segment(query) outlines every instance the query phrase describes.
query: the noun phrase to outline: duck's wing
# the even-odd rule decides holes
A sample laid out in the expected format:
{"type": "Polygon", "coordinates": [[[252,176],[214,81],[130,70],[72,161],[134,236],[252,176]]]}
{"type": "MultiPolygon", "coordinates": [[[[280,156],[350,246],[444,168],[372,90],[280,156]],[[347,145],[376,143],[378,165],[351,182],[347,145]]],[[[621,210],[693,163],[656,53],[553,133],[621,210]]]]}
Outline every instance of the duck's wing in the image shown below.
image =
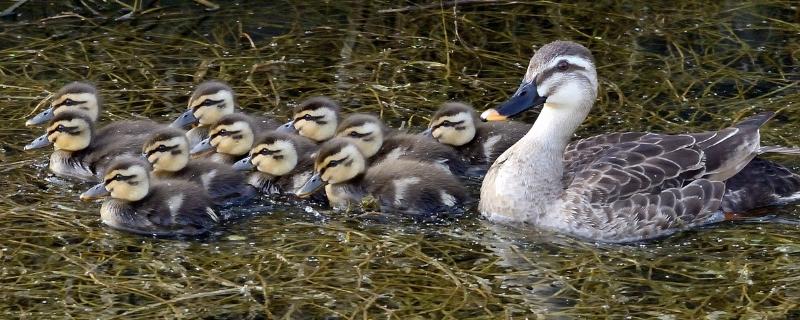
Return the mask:
{"type": "Polygon", "coordinates": [[[571,214],[572,225],[595,238],[613,242],[626,242],[663,236],[688,227],[715,221],[724,191],[724,183],[701,178],[705,173],[706,156],[692,135],[664,135],[651,133],[642,135],[635,140],[611,145],[593,157],[587,156],[581,170],[575,173],[563,196],[564,209],[571,214]]]}
{"type": "Polygon", "coordinates": [[[586,166],[596,160],[597,156],[615,145],[626,142],[636,141],[646,134],[645,132],[626,132],[622,133],[615,133],[603,134],[579,140],[569,144],[565,151],[563,164],[564,166],[563,185],[569,185],[577,172],[581,172],[586,166]]]}

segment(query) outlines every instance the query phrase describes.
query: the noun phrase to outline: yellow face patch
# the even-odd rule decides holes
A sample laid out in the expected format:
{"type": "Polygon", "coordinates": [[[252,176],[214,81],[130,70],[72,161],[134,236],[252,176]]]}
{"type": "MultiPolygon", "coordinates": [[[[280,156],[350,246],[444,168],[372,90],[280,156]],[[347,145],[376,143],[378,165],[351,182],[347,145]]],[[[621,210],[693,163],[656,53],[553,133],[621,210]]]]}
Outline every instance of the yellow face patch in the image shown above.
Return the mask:
{"type": "Polygon", "coordinates": [[[161,171],[174,172],[185,168],[189,161],[188,142],[185,136],[171,138],[167,140],[159,141],[145,147],[144,152],[154,171],[161,171]]]}
{"type": "Polygon", "coordinates": [[[475,136],[476,132],[475,124],[471,115],[464,112],[463,112],[450,116],[443,116],[434,120],[431,126],[433,129],[431,133],[435,139],[444,144],[456,146],[461,146],[473,140],[475,136]]]}
{"type": "Polygon", "coordinates": [[[298,133],[303,136],[318,142],[328,140],[334,136],[338,125],[337,116],[336,112],[328,108],[320,108],[313,110],[305,110],[294,115],[294,126],[298,133]]]}
{"type": "Polygon", "coordinates": [[[197,118],[200,125],[209,126],[217,122],[221,117],[234,112],[234,106],[233,95],[230,91],[222,90],[213,94],[203,95],[193,100],[189,101],[189,109],[194,110],[193,115],[197,118]]]}
{"type": "Polygon", "coordinates": [[[342,129],[337,135],[339,137],[344,137],[351,138],[353,143],[356,145],[365,158],[369,158],[377,154],[382,146],[384,138],[382,128],[377,124],[369,122],[361,125],[342,129]]]}
{"type": "Polygon", "coordinates": [[[97,121],[99,114],[99,105],[97,96],[92,93],[85,93],[70,93],[62,95],[52,101],[51,106],[55,115],[68,111],[78,111],[83,113],[90,117],[93,121],[97,121]]]}
{"type": "Polygon", "coordinates": [[[296,150],[291,142],[283,140],[279,140],[271,144],[262,144],[258,145],[251,150],[251,163],[256,167],[258,171],[275,176],[281,176],[290,172],[296,167],[298,160],[298,156],[296,150]]]}
{"type": "Polygon", "coordinates": [[[55,149],[73,152],[85,149],[91,144],[92,137],[90,128],[91,124],[82,119],[78,118],[76,119],[64,120],[53,123],[47,128],[47,137],[49,141],[53,143],[55,149]]]}
{"type": "Polygon", "coordinates": [[[332,155],[328,156],[316,166],[316,170],[320,175],[323,182],[333,184],[345,182],[355,177],[366,170],[366,161],[356,146],[351,144],[346,146],[340,151],[332,155]]]}
{"type": "Polygon", "coordinates": [[[219,125],[215,127],[209,132],[210,144],[215,148],[216,152],[224,154],[240,156],[248,153],[250,150],[254,141],[254,133],[250,125],[243,121],[239,121],[229,125],[219,125]]]}
{"type": "Polygon", "coordinates": [[[137,201],[143,199],[149,192],[149,176],[146,168],[137,165],[122,169],[114,170],[108,173],[104,177],[104,182],[106,190],[110,192],[112,198],[130,201],[137,201]]]}

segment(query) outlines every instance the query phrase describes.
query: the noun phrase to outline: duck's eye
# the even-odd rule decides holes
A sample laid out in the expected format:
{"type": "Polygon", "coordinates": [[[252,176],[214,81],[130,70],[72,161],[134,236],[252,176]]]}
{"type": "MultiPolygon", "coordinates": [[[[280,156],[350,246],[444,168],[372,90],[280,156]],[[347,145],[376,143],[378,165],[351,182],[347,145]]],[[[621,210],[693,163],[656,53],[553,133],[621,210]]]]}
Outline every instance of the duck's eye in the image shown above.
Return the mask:
{"type": "Polygon", "coordinates": [[[557,64],[557,68],[561,71],[565,71],[569,69],[570,65],[567,61],[562,60],[557,64]]]}

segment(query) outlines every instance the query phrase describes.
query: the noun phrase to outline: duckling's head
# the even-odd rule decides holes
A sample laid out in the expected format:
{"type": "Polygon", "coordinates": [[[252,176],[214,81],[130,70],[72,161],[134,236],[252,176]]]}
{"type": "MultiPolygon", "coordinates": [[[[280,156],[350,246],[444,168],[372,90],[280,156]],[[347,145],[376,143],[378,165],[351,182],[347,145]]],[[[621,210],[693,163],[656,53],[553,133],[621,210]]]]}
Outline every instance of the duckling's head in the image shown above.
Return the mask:
{"type": "Polygon", "coordinates": [[[597,95],[598,81],[593,57],[590,51],[582,45],[569,41],[556,41],[545,45],[538,50],[530,60],[529,66],[521,85],[511,98],[496,109],[487,110],[480,117],[485,120],[502,120],[520,113],[528,109],[544,105],[544,108],[567,113],[588,113],[597,95]]]}
{"type": "Polygon", "coordinates": [[[275,176],[281,176],[287,174],[295,168],[298,162],[299,158],[298,146],[292,135],[276,132],[270,132],[263,135],[255,142],[254,146],[250,151],[249,162],[256,167],[258,171],[275,176]]]}
{"type": "Polygon", "coordinates": [[[319,174],[322,181],[331,184],[335,184],[345,182],[365,172],[366,168],[366,159],[351,138],[336,138],[327,142],[320,147],[315,162],[315,171],[319,174]]]}
{"type": "Polygon", "coordinates": [[[290,124],[298,134],[317,142],[321,142],[330,139],[335,135],[338,124],[338,120],[340,109],[339,105],[331,99],[324,97],[315,97],[304,101],[294,108],[292,120],[290,124]]]}
{"type": "Polygon", "coordinates": [[[352,114],[342,121],[337,130],[336,137],[344,137],[351,138],[351,140],[358,148],[365,158],[369,158],[373,156],[379,151],[383,144],[384,139],[387,134],[388,130],[382,121],[375,116],[367,114],[352,114]]]}
{"type": "Polygon", "coordinates": [[[461,146],[473,140],[476,133],[476,124],[477,116],[473,108],[463,103],[457,102],[447,102],[433,115],[428,130],[425,131],[441,143],[456,146],[461,146]]]}
{"type": "Polygon", "coordinates": [[[157,131],[152,134],[143,146],[143,154],[147,160],[152,166],[154,171],[175,172],[185,168],[189,160],[189,153],[188,140],[183,130],[175,128],[165,128],[157,131]]]}
{"type": "Polygon", "coordinates": [[[53,119],[54,116],[63,112],[72,111],[83,112],[90,118],[92,122],[96,122],[99,116],[101,101],[97,90],[95,86],[89,83],[83,82],[72,82],[59,89],[55,94],[49,108],[43,111],[27,121],[25,126],[31,126],[43,124],[53,119]]]}
{"type": "Polygon", "coordinates": [[[112,198],[128,201],[139,201],[148,195],[150,188],[150,181],[149,176],[150,166],[147,162],[140,158],[128,157],[121,157],[114,160],[107,169],[103,177],[103,182],[81,195],[81,199],[90,199],[103,195],[103,193],[109,193],[112,198]],[[98,189],[104,188],[106,192],[98,189]]]}
{"type": "Polygon", "coordinates": [[[209,126],[219,121],[223,116],[234,113],[235,107],[235,97],[233,89],[228,85],[220,81],[212,80],[201,83],[193,92],[188,102],[188,110],[179,116],[170,126],[175,127],[182,128],[192,124],[198,124],[204,126],[209,126]]]}
{"type": "Polygon", "coordinates": [[[56,150],[60,150],[72,152],[82,150],[88,147],[92,143],[94,132],[93,120],[83,112],[73,111],[66,111],[55,115],[48,125],[45,134],[37,138],[32,142],[24,147],[26,150],[40,148],[52,144],[56,150]]]}
{"type": "MultiPolygon", "coordinates": [[[[207,140],[211,147],[215,149],[217,153],[239,156],[247,154],[252,147],[255,137],[254,125],[249,117],[240,113],[233,113],[222,117],[218,122],[211,126],[207,140]]],[[[199,145],[203,145],[202,141],[199,145]]]]}

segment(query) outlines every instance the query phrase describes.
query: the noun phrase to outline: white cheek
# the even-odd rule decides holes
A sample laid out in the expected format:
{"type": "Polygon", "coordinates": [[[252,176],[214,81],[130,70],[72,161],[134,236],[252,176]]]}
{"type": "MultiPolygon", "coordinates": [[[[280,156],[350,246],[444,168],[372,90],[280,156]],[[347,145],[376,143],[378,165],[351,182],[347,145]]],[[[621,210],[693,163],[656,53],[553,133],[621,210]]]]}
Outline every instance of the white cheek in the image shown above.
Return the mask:
{"type": "MultiPolygon", "coordinates": [[[[576,81],[567,81],[560,86],[554,93],[547,97],[547,103],[564,106],[572,106],[581,104],[587,95],[583,92],[584,88],[576,81]]],[[[542,92],[542,89],[537,91],[542,92]]]]}

